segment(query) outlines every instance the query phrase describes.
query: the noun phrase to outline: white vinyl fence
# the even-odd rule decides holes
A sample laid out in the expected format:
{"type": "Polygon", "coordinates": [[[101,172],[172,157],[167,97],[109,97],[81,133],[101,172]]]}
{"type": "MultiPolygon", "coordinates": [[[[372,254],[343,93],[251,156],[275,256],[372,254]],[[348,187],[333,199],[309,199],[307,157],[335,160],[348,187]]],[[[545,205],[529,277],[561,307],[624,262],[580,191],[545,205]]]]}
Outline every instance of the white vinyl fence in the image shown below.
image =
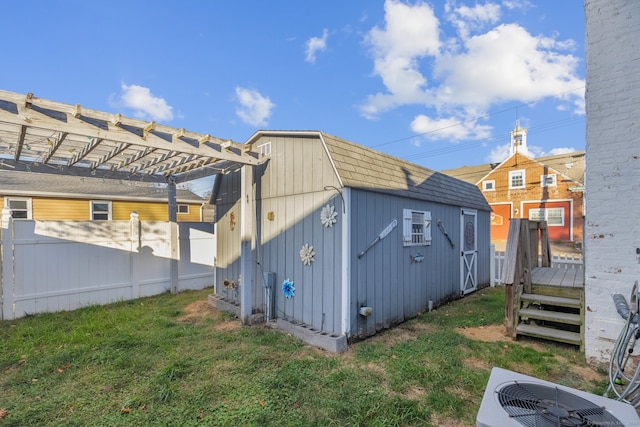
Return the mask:
{"type": "MultiPolygon", "coordinates": [[[[559,254],[552,254],[551,259],[551,267],[569,269],[578,269],[582,270],[584,268],[583,261],[583,255],[579,253],[561,253],[559,254]]],[[[492,270],[492,286],[498,285],[502,284],[501,277],[505,256],[505,251],[492,251],[494,254],[492,262],[493,269],[492,270]]],[[[537,263],[541,264],[541,257],[537,263]]]]}
{"type": "Polygon", "coordinates": [[[130,221],[48,221],[14,220],[3,214],[0,232],[0,320],[15,319],[29,314],[70,310],[84,306],[101,304],[153,295],[169,291],[175,292],[205,288],[214,285],[215,238],[212,223],[141,222],[133,213],[130,221]]]}

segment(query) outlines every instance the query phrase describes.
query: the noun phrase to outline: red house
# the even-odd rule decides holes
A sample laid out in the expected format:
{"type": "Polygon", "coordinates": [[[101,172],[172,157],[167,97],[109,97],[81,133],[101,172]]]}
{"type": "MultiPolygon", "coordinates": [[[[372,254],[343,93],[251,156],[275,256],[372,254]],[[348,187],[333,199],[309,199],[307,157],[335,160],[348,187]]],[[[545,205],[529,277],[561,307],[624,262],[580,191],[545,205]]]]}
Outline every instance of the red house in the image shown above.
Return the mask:
{"type": "Polygon", "coordinates": [[[491,236],[492,243],[506,242],[510,218],[521,218],[547,221],[550,240],[560,243],[569,243],[579,248],[582,246],[584,213],[583,208],[585,152],[581,151],[558,155],[534,158],[526,154],[527,130],[518,125],[511,132],[511,155],[501,163],[482,164],[441,171],[446,174],[476,184],[492,207],[491,236]]]}

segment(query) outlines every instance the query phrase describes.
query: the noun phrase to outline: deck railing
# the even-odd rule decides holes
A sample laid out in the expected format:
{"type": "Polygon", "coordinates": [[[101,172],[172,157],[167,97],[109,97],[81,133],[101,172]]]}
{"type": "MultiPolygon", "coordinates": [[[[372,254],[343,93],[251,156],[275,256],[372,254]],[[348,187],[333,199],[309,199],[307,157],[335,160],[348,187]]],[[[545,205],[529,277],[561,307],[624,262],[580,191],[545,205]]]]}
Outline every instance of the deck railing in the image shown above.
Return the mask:
{"type": "MultiPolygon", "coordinates": [[[[584,263],[582,253],[559,253],[551,255],[551,267],[567,269],[583,269],[584,263]]],[[[493,275],[491,284],[494,286],[501,284],[501,276],[505,259],[505,251],[494,251],[494,256],[492,261],[494,267],[492,271],[493,275]]],[[[539,257],[539,263],[543,262],[540,255],[539,257]]]]}

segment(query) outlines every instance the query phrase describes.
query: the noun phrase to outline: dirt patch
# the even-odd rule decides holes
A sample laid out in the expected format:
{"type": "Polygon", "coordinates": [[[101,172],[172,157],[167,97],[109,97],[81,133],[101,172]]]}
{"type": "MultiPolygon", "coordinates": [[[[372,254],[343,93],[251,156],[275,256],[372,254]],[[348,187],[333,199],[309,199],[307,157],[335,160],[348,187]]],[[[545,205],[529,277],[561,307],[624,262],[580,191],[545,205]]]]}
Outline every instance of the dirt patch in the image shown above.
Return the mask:
{"type": "MultiPolygon", "coordinates": [[[[511,337],[507,336],[505,333],[505,327],[502,325],[491,325],[487,326],[482,326],[474,328],[456,328],[456,332],[461,334],[468,338],[475,340],[487,342],[497,342],[501,341],[508,342],[514,342],[511,337]]],[[[519,345],[526,346],[539,351],[544,351],[544,347],[538,343],[525,337],[523,337],[517,341],[519,345]]]]}
{"type": "Polygon", "coordinates": [[[372,343],[383,342],[387,348],[403,343],[415,340],[420,334],[432,332],[435,330],[435,326],[424,323],[416,322],[411,322],[398,325],[386,330],[371,337],[367,338],[367,341],[372,343]]]}
{"type": "MultiPolygon", "coordinates": [[[[211,307],[206,300],[202,301],[196,301],[186,306],[184,310],[186,312],[177,319],[182,322],[195,324],[203,319],[207,318],[215,320],[220,319],[219,312],[211,307]]],[[[214,329],[219,330],[234,330],[241,327],[241,323],[239,319],[227,320],[215,324],[214,329]]]]}
{"type": "Polygon", "coordinates": [[[456,332],[461,334],[470,339],[482,341],[487,342],[510,341],[512,339],[505,335],[505,330],[504,326],[500,325],[490,325],[488,326],[482,326],[474,328],[456,328],[456,332]]]}
{"type": "Polygon", "coordinates": [[[197,301],[190,304],[185,307],[185,314],[178,318],[179,321],[184,322],[194,323],[203,318],[208,317],[214,317],[213,309],[209,306],[207,300],[203,301],[197,301]]]}

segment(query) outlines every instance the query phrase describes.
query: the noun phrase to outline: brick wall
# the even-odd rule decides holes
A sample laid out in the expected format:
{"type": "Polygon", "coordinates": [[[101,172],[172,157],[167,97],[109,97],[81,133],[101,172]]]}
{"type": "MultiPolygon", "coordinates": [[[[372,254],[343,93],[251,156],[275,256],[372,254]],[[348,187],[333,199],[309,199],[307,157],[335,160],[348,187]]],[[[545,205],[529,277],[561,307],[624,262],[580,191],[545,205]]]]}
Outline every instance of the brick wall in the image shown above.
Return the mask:
{"type": "Polygon", "coordinates": [[[585,338],[586,358],[591,361],[608,361],[613,344],[622,326],[622,320],[616,311],[612,299],[613,293],[622,293],[628,300],[635,280],[640,280],[640,256],[635,252],[640,246],[640,40],[640,2],[633,0],[585,0],[587,85],[586,96],[587,127],[586,138],[586,212],[585,235],[585,275],[586,321],[585,338]]]}

